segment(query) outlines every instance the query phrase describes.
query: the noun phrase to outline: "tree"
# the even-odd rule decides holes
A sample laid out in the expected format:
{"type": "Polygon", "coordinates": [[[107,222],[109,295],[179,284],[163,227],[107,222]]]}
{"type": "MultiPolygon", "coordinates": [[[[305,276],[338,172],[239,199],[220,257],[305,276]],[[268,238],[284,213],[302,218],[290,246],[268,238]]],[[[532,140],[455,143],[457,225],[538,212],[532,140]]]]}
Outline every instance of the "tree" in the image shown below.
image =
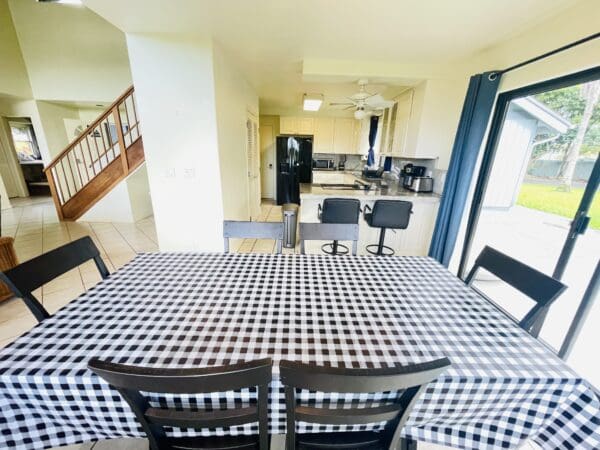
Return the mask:
{"type": "MultiPolygon", "coordinates": [[[[549,153],[553,153],[562,155],[562,160],[571,146],[577,134],[578,126],[581,122],[585,107],[586,102],[581,93],[581,85],[575,85],[564,88],[548,91],[535,95],[535,99],[539,101],[552,110],[571,122],[574,126],[556,139],[544,144],[536,146],[532,156],[532,160],[538,159],[549,153]]],[[[593,158],[596,154],[600,152],[600,106],[594,109],[579,154],[582,155],[587,155],[593,158]]],[[[551,132],[546,135],[538,136],[539,141],[549,137],[554,133],[551,132]]]]}
{"type": "Polygon", "coordinates": [[[570,191],[577,162],[584,140],[587,131],[595,108],[600,100],[600,80],[598,80],[581,85],[581,97],[585,100],[585,104],[581,119],[574,138],[565,154],[561,168],[558,177],[563,189],[570,191]]]}

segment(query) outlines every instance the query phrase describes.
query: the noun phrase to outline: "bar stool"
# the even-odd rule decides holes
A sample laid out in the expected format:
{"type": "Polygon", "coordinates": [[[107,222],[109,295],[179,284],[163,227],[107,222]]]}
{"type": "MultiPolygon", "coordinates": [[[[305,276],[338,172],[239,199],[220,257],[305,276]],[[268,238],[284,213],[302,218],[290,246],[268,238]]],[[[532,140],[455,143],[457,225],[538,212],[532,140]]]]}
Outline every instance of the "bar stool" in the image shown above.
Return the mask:
{"type": "Polygon", "coordinates": [[[397,200],[375,200],[372,210],[368,205],[365,208],[364,219],[370,227],[381,229],[379,237],[379,243],[366,246],[366,250],[371,254],[381,256],[392,256],[396,252],[390,247],[384,245],[385,233],[387,229],[405,229],[408,227],[410,216],[412,212],[412,202],[397,200]],[[375,251],[370,249],[374,247],[378,249],[375,251]],[[388,253],[383,253],[385,249],[388,253]]]}
{"type": "MultiPolygon", "coordinates": [[[[359,199],[337,198],[328,198],[323,201],[323,206],[318,205],[318,217],[321,223],[338,224],[358,224],[360,212],[361,212],[359,199]]],[[[332,243],[324,244],[320,247],[324,253],[332,255],[343,255],[348,254],[349,250],[347,246],[338,243],[338,240],[334,240],[332,243]]]]}

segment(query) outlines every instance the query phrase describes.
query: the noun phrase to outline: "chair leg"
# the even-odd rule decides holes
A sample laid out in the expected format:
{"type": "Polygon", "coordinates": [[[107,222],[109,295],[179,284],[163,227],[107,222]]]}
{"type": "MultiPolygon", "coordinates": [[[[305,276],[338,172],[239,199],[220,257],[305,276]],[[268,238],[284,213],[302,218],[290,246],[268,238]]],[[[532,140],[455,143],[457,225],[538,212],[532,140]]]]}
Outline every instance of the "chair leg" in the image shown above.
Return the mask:
{"type": "Polygon", "coordinates": [[[399,450],[417,450],[417,442],[411,439],[401,438],[400,441],[399,450]]]}
{"type": "Polygon", "coordinates": [[[332,251],[333,255],[335,255],[337,254],[338,246],[338,241],[336,240],[334,240],[332,246],[332,251]]]}

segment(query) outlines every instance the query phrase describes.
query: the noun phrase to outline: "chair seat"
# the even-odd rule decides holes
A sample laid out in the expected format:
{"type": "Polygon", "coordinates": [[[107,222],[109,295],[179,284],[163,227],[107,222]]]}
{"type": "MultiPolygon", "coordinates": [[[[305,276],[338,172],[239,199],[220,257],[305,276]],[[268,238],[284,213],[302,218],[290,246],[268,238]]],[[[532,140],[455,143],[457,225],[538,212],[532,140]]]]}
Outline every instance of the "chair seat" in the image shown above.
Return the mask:
{"type": "Polygon", "coordinates": [[[370,431],[363,432],[350,432],[328,433],[316,433],[296,434],[296,447],[300,449],[385,449],[384,438],[386,437],[381,433],[370,431]]]}
{"type": "Polygon", "coordinates": [[[160,448],[178,450],[208,450],[259,449],[259,435],[252,435],[248,436],[242,435],[240,436],[225,436],[195,437],[185,437],[171,438],[167,437],[159,442],[160,448]]]}

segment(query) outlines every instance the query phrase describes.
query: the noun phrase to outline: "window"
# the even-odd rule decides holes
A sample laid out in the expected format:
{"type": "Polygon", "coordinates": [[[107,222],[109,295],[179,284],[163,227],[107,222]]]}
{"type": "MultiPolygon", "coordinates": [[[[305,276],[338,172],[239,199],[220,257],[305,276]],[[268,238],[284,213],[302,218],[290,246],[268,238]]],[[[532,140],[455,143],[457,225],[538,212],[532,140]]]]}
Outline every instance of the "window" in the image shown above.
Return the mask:
{"type": "Polygon", "coordinates": [[[35,161],[41,161],[41,156],[31,123],[23,122],[9,122],[9,124],[17,156],[20,162],[35,161]]]}

